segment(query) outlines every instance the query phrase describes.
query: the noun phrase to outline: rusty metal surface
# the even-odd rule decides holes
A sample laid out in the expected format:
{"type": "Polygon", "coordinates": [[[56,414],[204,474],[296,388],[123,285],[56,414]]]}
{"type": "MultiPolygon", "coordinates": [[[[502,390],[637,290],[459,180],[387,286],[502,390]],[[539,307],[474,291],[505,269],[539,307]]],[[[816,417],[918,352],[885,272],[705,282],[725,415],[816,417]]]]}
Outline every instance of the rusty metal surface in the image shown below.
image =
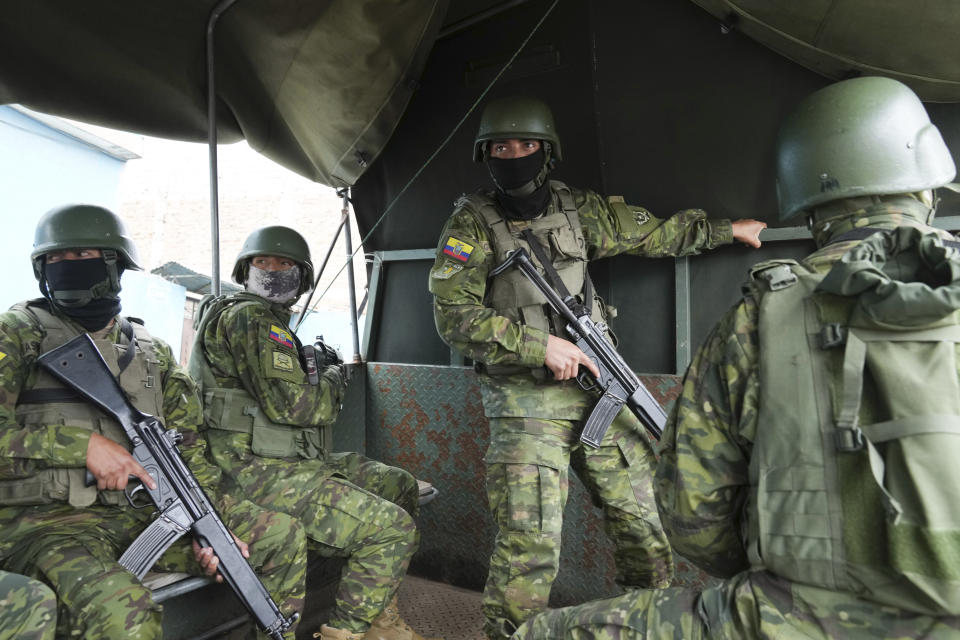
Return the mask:
{"type": "MultiPolygon", "coordinates": [[[[404,468],[439,488],[439,496],[420,511],[421,548],[411,563],[411,573],[469,589],[482,590],[495,531],[487,508],[483,457],[488,444],[488,426],[482,410],[479,387],[473,370],[461,367],[367,363],[367,406],[366,455],[404,468]]],[[[566,510],[560,571],[551,596],[551,606],[561,606],[617,594],[611,545],[604,532],[599,509],[593,506],[581,482],[572,473],[566,510]]],[[[640,376],[655,397],[669,408],[679,393],[680,378],[668,375],[640,376]]],[[[678,567],[677,584],[703,585],[707,577],[682,559],[678,567]]]]}

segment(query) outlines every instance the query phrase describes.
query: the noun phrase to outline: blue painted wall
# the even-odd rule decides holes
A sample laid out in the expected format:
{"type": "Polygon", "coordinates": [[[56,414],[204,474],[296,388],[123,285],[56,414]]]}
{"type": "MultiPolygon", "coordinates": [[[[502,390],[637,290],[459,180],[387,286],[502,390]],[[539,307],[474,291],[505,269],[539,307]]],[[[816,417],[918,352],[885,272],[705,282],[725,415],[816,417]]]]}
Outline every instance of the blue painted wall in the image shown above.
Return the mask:
{"type": "MultiPolygon", "coordinates": [[[[17,302],[39,295],[30,260],[36,222],[49,209],[68,203],[86,203],[100,205],[116,211],[117,188],[125,162],[7,106],[0,106],[0,218],[3,222],[3,231],[0,235],[3,274],[0,278],[0,311],[17,302]]],[[[123,313],[146,319],[148,330],[170,343],[177,355],[181,339],[185,291],[183,287],[148,274],[129,272],[122,279],[123,313]]]]}
{"type": "Polygon", "coordinates": [[[29,257],[36,223],[45,212],[56,206],[73,202],[84,202],[113,208],[120,174],[125,163],[6,106],[0,106],[0,217],[3,221],[3,232],[0,236],[0,255],[4,256],[4,277],[0,279],[0,307],[5,308],[20,300],[38,295],[29,257]]]}

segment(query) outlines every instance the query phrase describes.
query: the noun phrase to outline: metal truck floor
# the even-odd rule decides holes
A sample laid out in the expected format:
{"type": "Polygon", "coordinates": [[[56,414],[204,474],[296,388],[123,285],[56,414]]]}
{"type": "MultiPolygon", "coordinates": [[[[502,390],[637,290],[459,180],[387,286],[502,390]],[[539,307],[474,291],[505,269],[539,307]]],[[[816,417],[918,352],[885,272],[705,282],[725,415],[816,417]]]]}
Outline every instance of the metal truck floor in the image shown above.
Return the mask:
{"type": "Polygon", "coordinates": [[[401,584],[398,597],[401,614],[406,622],[421,635],[439,637],[445,640],[485,640],[482,630],[483,620],[480,609],[481,593],[443,583],[435,582],[414,576],[407,575],[401,584]]]}

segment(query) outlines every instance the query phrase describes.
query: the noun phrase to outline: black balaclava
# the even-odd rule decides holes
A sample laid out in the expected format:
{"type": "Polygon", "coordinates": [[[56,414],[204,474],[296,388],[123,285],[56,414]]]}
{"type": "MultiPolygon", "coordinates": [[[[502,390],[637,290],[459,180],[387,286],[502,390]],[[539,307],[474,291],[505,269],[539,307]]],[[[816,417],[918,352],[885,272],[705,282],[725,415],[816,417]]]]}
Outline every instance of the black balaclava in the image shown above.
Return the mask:
{"type": "Polygon", "coordinates": [[[545,210],[550,200],[550,192],[546,176],[548,170],[545,152],[542,147],[536,152],[524,157],[508,159],[488,157],[486,161],[488,170],[497,188],[495,196],[505,216],[510,219],[527,220],[535,218],[545,210]]]}
{"type": "Polygon", "coordinates": [[[43,265],[43,277],[41,281],[41,293],[60,311],[81,325],[88,331],[95,331],[104,328],[113,317],[120,313],[121,307],[119,296],[119,278],[123,268],[117,263],[117,283],[113,283],[104,258],[91,258],[80,260],[65,260],[43,265]]]}

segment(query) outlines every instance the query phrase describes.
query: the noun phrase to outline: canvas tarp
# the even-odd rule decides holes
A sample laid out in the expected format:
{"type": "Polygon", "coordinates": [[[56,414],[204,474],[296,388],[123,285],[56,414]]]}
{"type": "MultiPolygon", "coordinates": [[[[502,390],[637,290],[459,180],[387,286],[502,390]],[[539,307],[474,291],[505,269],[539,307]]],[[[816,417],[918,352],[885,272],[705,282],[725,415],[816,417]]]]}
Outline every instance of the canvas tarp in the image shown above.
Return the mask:
{"type": "MultiPolygon", "coordinates": [[[[219,20],[215,39],[218,139],[222,144],[246,138],[251,147],[282,165],[314,181],[333,186],[353,185],[386,144],[411,96],[446,9],[446,0],[238,0],[219,20]]],[[[0,9],[0,103],[19,103],[38,111],[164,138],[203,142],[207,140],[206,36],[208,16],[220,0],[4,0],[0,9]]]]}
{"type": "Polygon", "coordinates": [[[886,0],[814,0],[799,2],[795,0],[692,0],[726,24],[794,61],[829,78],[840,79],[858,75],[879,75],[892,77],[912,87],[925,102],[960,102],[960,37],[960,13],[954,0],[925,0],[921,2],[886,0]]]}

